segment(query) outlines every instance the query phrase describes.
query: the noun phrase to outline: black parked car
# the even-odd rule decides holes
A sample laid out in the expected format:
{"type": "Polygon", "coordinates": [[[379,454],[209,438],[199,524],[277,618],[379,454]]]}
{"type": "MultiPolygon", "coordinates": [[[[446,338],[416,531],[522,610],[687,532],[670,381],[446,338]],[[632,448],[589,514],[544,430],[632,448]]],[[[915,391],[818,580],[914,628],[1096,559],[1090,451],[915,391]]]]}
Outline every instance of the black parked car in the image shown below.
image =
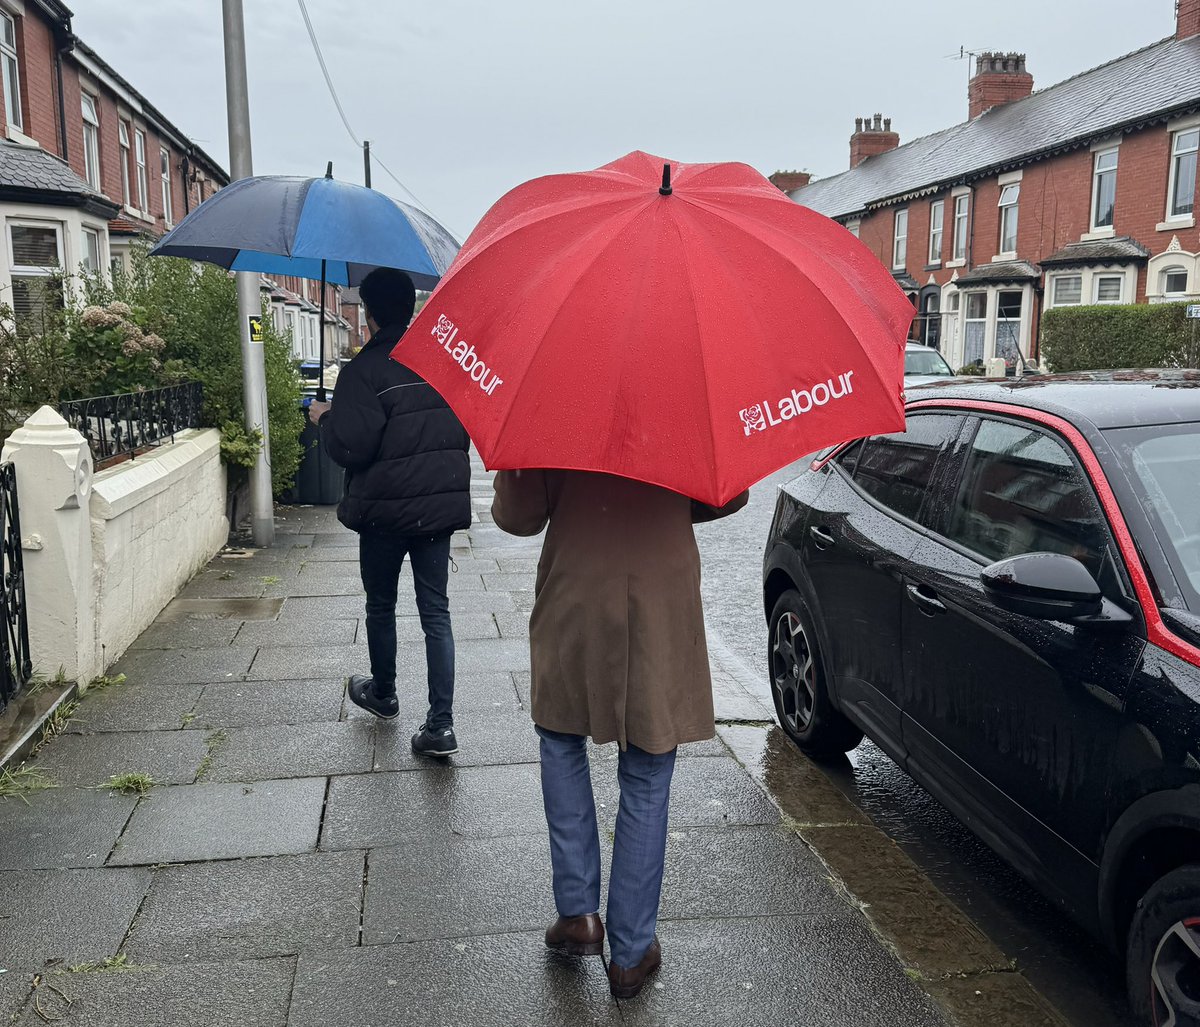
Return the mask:
{"type": "Polygon", "coordinates": [[[864,439],[827,451],[780,493],[765,556],[764,595],[775,703],[781,726],[804,751],[817,755],[850,751],[867,734],[999,854],[1125,957],[1130,997],[1144,1024],[1200,1024],[1200,371],[1110,373],[929,386],[909,392],[907,431],[864,439]]]}

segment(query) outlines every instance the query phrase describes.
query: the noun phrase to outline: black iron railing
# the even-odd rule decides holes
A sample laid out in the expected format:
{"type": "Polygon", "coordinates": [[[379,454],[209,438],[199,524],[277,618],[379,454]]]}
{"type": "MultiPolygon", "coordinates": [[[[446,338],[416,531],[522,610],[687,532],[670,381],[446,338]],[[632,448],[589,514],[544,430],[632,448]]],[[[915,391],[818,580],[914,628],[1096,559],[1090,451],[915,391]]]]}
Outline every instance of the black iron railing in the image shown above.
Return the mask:
{"type": "Polygon", "coordinates": [[[14,466],[10,463],[0,464],[0,712],[4,709],[16,694],[29,682],[32,672],[22,554],[17,486],[14,466]]]}
{"type": "Polygon", "coordinates": [[[200,383],[192,382],[164,388],[63,402],[58,409],[64,419],[87,439],[98,469],[106,463],[124,457],[135,458],[138,452],[166,441],[173,441],[175,432],[200,426],[202,391],[200,383]]]}

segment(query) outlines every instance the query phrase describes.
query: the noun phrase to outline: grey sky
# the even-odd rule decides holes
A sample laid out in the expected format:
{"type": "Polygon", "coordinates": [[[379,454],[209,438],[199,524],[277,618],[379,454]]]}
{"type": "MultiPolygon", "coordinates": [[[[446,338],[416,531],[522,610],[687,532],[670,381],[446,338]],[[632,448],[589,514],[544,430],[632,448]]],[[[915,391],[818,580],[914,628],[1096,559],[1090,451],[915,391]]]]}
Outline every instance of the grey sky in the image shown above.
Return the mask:
{"type": "MultiPolygon", "coordinates": [[[[797,167],[823,177],[845,170],[854,116],[882,112],[905,141],[966,119],[969,61],[946,59],[960,48],[1026,51],[1036,87],[1043,87],[1173,33],[1174,0],[1009,0],[1005,5],[965,0],[802,2],[798,0],[504,0],[443,0],[417,4],[386,0],[306,0],[332,75],[355,131],[460,239],[505,190],[540,173],[591,168],[638,148],[680,161],[743,160],[765,173],[797,167]]],[[[219,0],[77,0],[76,31],[183,130],[225,164],[227,155],[219,0]]],[[[337,177],[361,182],[362,161],[327,94],[296,0],[245,0],[255,172],[320,175],[332,159],[337,177]]],[[[377,170],[374,185],[403,199],[402,191],[377,170]]]]}

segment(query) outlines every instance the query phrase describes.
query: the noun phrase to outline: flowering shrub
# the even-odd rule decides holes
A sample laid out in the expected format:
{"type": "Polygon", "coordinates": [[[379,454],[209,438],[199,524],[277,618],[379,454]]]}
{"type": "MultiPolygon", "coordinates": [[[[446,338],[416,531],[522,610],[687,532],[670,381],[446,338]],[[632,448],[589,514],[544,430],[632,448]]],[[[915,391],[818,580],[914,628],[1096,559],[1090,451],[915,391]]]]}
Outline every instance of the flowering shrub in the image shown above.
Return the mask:
{"type": "Polygon", "coordinates": [[[86,307],[78,314],[70,331],[72,347],[82,367],[88,369],[86,385],[89,394],[107,394],[140,390],[160,386],[163,367],[161,356],[166,347],[164,339],[144,327],[145,311],[137,312],[125,302],[113,301],[104,306],[92,305],[86,307]]]}

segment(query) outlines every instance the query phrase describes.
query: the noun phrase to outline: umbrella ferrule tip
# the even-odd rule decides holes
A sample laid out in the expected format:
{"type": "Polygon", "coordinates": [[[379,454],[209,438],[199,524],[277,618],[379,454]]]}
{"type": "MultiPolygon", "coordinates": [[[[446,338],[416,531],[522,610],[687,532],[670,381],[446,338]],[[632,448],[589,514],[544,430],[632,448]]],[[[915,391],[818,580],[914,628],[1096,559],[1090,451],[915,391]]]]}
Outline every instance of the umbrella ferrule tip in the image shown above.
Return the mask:
{"type": "Polygon", "coordinates": [[[659,190],[660,195],[667,196],[671,195],[673,191],[671,184],[671,171],[669,163],[665,163],[663,167],[662,185],[659,190]]]}

